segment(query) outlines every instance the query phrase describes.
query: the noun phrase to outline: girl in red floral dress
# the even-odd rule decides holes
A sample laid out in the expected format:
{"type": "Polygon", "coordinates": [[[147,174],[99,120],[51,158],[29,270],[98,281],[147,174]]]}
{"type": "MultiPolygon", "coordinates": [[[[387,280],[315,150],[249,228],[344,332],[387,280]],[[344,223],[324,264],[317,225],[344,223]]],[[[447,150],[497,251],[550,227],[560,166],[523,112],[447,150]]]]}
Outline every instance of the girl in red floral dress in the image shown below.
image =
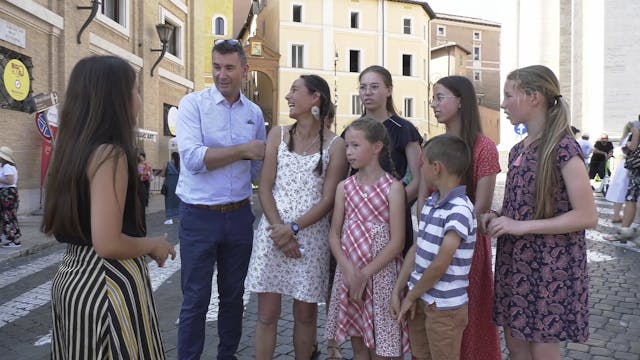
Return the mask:
{"type": "MultiPolygon", "coordinates": [[[[434,86],[434,96],[430,103],[438,122],[445,125],[447,134],[460,136],[473,151],[472,165],[466,177],[467,194],[473,203],[477,218],[490,209],[493,197],[496,179],[496,174],[500,172],[499,160],[496,144],[482,133],[479,114],[474,87],[466,77],[458,76],[450,76],[439,79],[434,86]]],[[[491,245],[491,238],[484,233],[484,229],[480,228],[476,242],[469,277],[469,285],[467,290],[469,295],[468,324],[463,335],[461,353],[461,360],[501,360],[501,352],[497,325],[492,322],[493,296],[493,279],[491,245]]],[[[418,202],[418,209],[422,209],[422,202],[418,202]]]]}

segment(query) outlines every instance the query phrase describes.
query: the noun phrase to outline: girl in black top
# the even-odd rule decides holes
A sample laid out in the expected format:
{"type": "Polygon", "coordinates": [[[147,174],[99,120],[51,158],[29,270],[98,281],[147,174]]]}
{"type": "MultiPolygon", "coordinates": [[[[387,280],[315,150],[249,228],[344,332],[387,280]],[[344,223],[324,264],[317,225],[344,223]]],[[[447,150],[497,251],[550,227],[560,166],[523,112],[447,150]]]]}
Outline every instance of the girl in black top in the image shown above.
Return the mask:
{"type": "Polygon", "coordinates": [[[382,168],[389,173],[395,173],[399,179],[402,179],[405,186],[407,204],[406,229],[406,238],[403,253],[404,255],[413,244],[413,228],[410,210],[417,197],[420,180],[420,162],[421,152],[420,145],[423,140],[415,126],[410,122],[398,116],[393,104],[392,93],[393,87],[391,74],[385,67],[374,65],[365,69],[359,76],[359,95],[364,108],[363,116],[376,119],[386,127],[390,140],[390,159],[382,162],[382,168]]]}
{"type": "Polygon", "coordinates": [[[135,71],[125,60],[112,56],[94,56],[80,60],[72,70],[61,115],[57,145],[48,177],[42,231],[69,245],[53,281],[52,290],[53,330],[52,343],[52,359],[164,359],[164,352],[159,330],[145,255],[149,255],[162,267],[168,256],[176,257],[173,246],[166,241],[166,236],[146,237],[144,210],[140,200],[142,187],[137,175],[134,145],[136,118],[141,105],[135,71]]]}

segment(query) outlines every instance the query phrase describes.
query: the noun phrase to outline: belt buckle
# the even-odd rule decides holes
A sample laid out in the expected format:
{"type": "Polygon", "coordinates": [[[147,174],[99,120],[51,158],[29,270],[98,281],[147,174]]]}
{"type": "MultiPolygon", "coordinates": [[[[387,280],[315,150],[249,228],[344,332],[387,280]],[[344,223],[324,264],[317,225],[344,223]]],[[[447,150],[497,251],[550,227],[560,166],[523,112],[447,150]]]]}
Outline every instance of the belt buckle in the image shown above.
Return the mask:
{"type": "Polygon", "coordinates": [[[221,204],[220,207],[220,212],[226,213],[224,212],[229,212],[231,207],[234,204],[232,203],[227,203],[225,204],[221,204]]]}

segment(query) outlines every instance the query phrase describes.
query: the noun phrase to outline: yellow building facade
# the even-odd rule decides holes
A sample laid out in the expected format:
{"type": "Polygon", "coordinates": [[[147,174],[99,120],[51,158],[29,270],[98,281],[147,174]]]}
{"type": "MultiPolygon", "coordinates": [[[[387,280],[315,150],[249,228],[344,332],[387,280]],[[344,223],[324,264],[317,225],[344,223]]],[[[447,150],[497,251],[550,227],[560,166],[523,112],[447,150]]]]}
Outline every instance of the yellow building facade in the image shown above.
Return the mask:
{"type": "MultiPolygon", "coordinates": [[[[421,134],[426,134],[428,126],[427,122],[429,90],[429,21],[435,15],[426,3],[415,1],[349,0],[298,0],[294,1],[271,0],[254,2],[259,4],[252,35],[260,39],[264,46],[268,47],[278,54],[277,84],[271,84],[276,90],[276,107],[271,125],[287,124],[292,122],[288,115],[288,106],[284,98],[294,80],[303,74],[315,74],[323,77],[330,85],[333,99],[337,106],[335,129],[339,133],[353,120],[360,116],[362,110],[357,90],[359,73],[370,65],[382,65],[392,73],[394,85],[393,98],[398,113],[416,125],[421,134]]],[[[259,83],[257,92],[262,93],[259,83]]]]}

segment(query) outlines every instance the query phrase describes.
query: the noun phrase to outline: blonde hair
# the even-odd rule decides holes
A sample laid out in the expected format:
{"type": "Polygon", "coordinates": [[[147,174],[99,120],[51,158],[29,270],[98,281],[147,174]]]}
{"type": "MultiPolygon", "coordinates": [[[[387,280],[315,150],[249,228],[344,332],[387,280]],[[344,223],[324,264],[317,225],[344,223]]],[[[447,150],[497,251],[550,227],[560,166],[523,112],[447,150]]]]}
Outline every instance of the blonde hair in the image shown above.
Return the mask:
{"type": "Polygon", "coordinates": [[[550,191],[556,187],[560,180],[560,174],[557,170],[557,148],[560,141],[565,137],[573,137],[570,125],[570,114],[568,105],[560,93],[559,81],[553,72],[547,67],[540,65],[535,65],[513,70],[506,79],[514,81],[514,86],[526,94],[538,93],[545,98],[547,107],[546,122],[540,141],[538,152],[537,173],[535,184],[535,219],[553,218],[555,209],[554,192],[550,191]]]}

